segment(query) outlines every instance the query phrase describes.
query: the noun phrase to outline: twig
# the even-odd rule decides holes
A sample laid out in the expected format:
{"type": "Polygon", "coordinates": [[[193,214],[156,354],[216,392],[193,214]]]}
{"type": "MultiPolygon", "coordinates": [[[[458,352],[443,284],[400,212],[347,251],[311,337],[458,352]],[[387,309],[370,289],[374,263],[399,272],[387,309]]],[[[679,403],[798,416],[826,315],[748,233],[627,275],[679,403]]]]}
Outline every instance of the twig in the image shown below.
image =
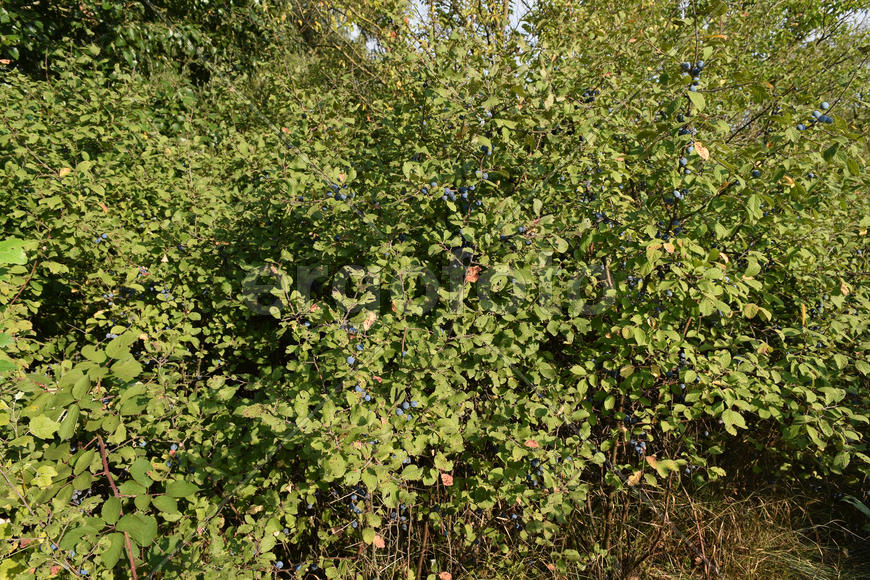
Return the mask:
{"type": "Polygon", "coordinates": [[[422,548],[420,554],[418,561],[417,568],[416,578],[422,578],[422,574],[423,564],[428,545],[429,537],[429,526],[427,521],[424,527],[424,532],[422,548]]]}
{"type": "Polygon", "coordinates": [[[0,465],[0,473],[6,481],[9,486],[15,493],[31,515],[34,517],[38,517],[34,512],[29,504],[9,478],[5,470],[0,465]]]}
{"type": "Polygon", "coordinates": [[[705,577],[709,579],[710,575],[710,568],[708,562],[703,535],[700,525],[698,515],[693,502],[688,492],[683,485],[681,486],[688,500],[694,517],[699,539],[701,554],[704,565],[705,577]]]}
{"type": "MultiPolygon", "coordinates": [[[[112,475],[110,471],[106,453],[105,445],[102,437],[98,435],[97,439],[99,444],[101,457],[104,470],[103,473],[107,478],[114,495],[120,502],[121,496],[116,486],[112,475]]],[[[130,563],[132,576],[134,580],[138,580],[138,576],[129,533],[124,530],[125,545],[130,563]]],[[[120,512],[123,516],[123,508],[121,507],[120,512]]]]}
{"type": "Polygon", "coordinates": [[[17,300],[20,296],[26,286],[27,286],[33,275],[37,266],[38,262],[34,262],[33,268],[27,278],[24,282],[16,295],[9,304],[9,306],[13,305],[17,300]]]}

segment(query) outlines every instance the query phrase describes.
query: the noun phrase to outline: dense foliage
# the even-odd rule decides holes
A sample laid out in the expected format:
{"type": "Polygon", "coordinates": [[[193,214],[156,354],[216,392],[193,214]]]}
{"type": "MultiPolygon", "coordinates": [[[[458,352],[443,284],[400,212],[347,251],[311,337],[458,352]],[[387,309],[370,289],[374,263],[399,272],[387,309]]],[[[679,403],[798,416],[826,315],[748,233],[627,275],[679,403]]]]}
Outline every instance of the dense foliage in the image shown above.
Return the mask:
{"type": "MultiPolygon", "coordinates": [[[[432,2],[424,15],[401,3],[279,4],[202,2],[11,2],[0,8],[2,64],[0,328],[2,576],[100,576],[354,577],[600,576],[638,571],[658,550],[653,526],[671,494],[776,481],[808,486],[843,510],[859,533],[870,493],[868,228],[870,224],[866,90],[870,47],[849,3],[812,2],[540,2],[512,29],[504,4],[432,2]]],[[[717,565],[685,547],[682,558],[708,572],[717,565]]]]}

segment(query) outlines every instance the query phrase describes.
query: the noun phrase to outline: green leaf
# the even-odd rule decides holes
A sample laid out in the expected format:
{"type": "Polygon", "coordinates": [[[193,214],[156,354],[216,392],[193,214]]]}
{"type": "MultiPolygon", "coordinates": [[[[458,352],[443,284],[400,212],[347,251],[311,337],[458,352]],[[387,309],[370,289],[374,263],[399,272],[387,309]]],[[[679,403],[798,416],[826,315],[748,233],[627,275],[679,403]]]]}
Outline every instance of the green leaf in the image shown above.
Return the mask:
{"type": "Polygon", "coordinates": [[[344,477],[346,470],[346,463],[340,454],[335,453],[326,460],[324,466],[325,475],[332,480],[344,477]]]}
{"type": "Polygon", "coordinates": [[[116,362],[111,368],[113,374],[122,380],[129,381],[140,375],[142,373],[142,367],[133,357],[125,360],[116,362]]]}
{"type": "Polygon", "coordinates": [[[57,431],[60,425],[55,421],[43,415],[31,418],[29,426],[30,432],[37,437],[41,439],[51,439],[57,431]]]}
{"type": "Polygon", "coordinates": [[[85,345],[81,350],[82,355],[89,360],[96,363],[103,363],[106,359],[106,353],[103,351],[96,348],[92,345],[85,345]]]}
{"type": "Polygon", "coordinates": [[[146,488],[150,486],[154,482],[147,474],[154,468],[148,459],[142,458],[137,458],[129,469],[129,471],[134,481],[140,484],[146,488]]]}
{"type": "Polygon", "coordinates": [[[363,541],[367,544],[371,544],[374,540],[375,535],[375,531],[372,527],[367,527],[362,531],[362,535],[363,541]]]}
{"type": "Polygon", "coordinates": [[[420,467],[416,465],[408,465],[403,469],[402,474],[402,478],[407,481],[419,481],[422,477],[423,473],[420,467]]]}
{"type": "Polygon", "coordinates": [[[182,480],[173,480],[168,483],[166,487],[166,494],[171,497],[178,498],[186,497],[195,494],[199,489],[197,486],[189,482],[182,480]]]}
{"type": "Polygon", "coordinates": [[[721,417],[725,425],[727,431],[733,435],[737,434],[735,426],[741,428],[746,428],[745,420],[741,414],[731,409],[727,409],[722,412],[721,417]]]}
{"type": "Polygon", "coordinates": [[[27,264],[27,258],[23,248],[23,241],[12,238],[6,240],[0,241],[0,265],[6,264],[19,265],[27,264]]]}
{"type": "Polygon", "coordinates": [[[104,564],[108,569],[112,569],[118,563],[125,545],[125,539],[123,533],[119,533],[112,533],[107,536],[109,545],[101,554],[101,558],[104,564]]]}
{"type": "Polygon", "coordinates": [[[122,532],[128,532],[133,540],[141,547],[147,547],[153,542],[157,535],[158,528],[156,519],[152,516],[135,513],[124,515],[116,525],[115,529],[122,532]]]}
{"type": "Polygon", "coordinates": [[[705,97],[700,93],[688,91],[687,94],[688,98],[699,112],[704,110],[706,104],[705,97]]]}
{"type": "Polygon", "coordinates": [[[152,503],[156,508],[162,512],[171,514],[179,512],[176,499],[167,495],[160,495],[152,498],[152,503]]]}
{"type": "Polygon", "coordinates": [[[49,465],[39,466],[37,470],[37,476],[30,482],[41,489],[45,489],[51,486],[54,477],[58,475],[58,474],[54,467],[49,465]]]}
{"type": "Polygon", "coordinates": [[[65,417],[61,422],[58,430],[58,434],[62,440],[68,440],[73,436],[80,414],[80,409],[78,405],[72,405],[68,410],[65,417]]]}
{"type": "Polygon", "coordinates": [[[105,521],[109,524],[114,524],[117,522],[120,515],[121,507],[121,502],[115,497],[109,497],[103,504],[101,511],[101,515],[104,521],[105,521]]]}

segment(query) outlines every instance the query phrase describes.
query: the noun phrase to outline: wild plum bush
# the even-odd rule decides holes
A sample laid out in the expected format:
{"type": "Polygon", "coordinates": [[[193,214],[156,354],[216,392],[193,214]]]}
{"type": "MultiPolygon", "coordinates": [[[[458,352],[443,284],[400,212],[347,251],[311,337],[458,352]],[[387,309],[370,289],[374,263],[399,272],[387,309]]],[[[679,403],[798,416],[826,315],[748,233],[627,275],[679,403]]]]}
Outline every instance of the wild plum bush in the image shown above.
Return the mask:
{"type": "Polygon", "coordinates": [[[511,29],[500,8],[434,2],[425,16],[402,4],[330,4],[305,11],[278,3],[272,12],[242,3],[193,3],[187,8],[112,13],[143,33],[135,43],[117,44],[122,34],[89,35],[89,22],[49,22],[37,40],[24,33],[34,13],[5,7],[2,146],[3,232],[0,246],[2,495],[3,575],[177,576],[454,577],[630,574],[654,553],[658,507],[676,490],[770,480],[799,481],[866,503],[868,487],[868,240],[867,34],[850,19],[857,5],[805,2],[735,3],[538,3],[511,29]],[[191,79],[192,63],[164,45],[182,31],[207,78],[191,79]],[[253,37],[265,57],[251,57],[253,37]]]}

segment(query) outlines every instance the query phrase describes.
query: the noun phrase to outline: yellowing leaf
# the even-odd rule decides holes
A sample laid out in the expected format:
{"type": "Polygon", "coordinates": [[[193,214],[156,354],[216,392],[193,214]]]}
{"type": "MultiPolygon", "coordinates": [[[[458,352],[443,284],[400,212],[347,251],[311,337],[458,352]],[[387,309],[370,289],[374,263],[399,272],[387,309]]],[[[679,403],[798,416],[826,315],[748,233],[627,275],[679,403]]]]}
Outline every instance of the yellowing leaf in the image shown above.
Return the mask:
{"type": "Polygon", "coordinates": [[[59,169],[58,176],[62,178],[71,173],[71,169],[67,167],[66,167],[59,169]]]}
{"type": "Polygon", "coordinates": [[[701,144],[701,143],[696,141],[694,144],[695,150],[702,159],[708,160],[710,156],[708,149],[701,144]]]}

